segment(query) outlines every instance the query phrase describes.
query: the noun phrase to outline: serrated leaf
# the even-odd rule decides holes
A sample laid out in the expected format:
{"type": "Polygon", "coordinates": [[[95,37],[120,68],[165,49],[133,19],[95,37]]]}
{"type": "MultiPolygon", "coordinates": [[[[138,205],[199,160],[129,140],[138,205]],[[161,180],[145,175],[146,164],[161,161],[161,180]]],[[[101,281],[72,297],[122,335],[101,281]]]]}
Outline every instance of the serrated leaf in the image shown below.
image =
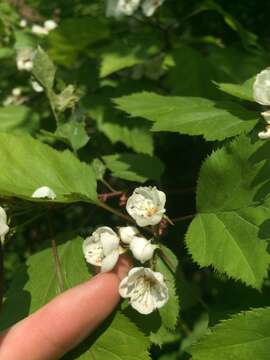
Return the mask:
{"type": "MultiPolygon", "coordinates": [[[[159,310],[160,315],[162,320],[162,325],[169,329],[174,330],[176,326],[178,319],[180,308],[179,300],[176,292],[175,281],[175,277],[172,271],[169,266],[162,257],[158,257],[156,265],[156,271],[161,272],[164,276],[167,285],[169,290],[169,300],[166,305],[159,310]]],[[[166,247],[162,244],[161,250],[165,255],[167,259],[169,259],[170,263],[173,265],[176,270],[178,265],[178,260],[171,250],[166,247]]]]}
{"type": "Polygon", "coordinates": [[[39,115],[26,106],[22,105],[13,105],[0,108],[0,132],[4,132],[18,134],[23,134],[27,133],[32,134],[38,130],[39,126],[39,115]]]}
{"type": "Polygon", "coordinates": [[[114,144],[118,142],[121,142],[136,152],[151,155],[153,154],[153,136],[149,130],[149,126],[147,122],[143,120],[139,121],[132,119],[128,120],[122,117],[113,109],[111,104],[108,101],[108,97],[98,96],[91,96],[91,98],[84,102],[84,105],[87,109],[91,118],[96,119],[98,130],[105,134],[110,140],[114,144]]]}
{"type": "MultiPolygon", "coordinates": [[[[219,271],[252,287],[260,289],[267,272],[270,261],[270,256],[267,251],[267,242],[270,238],[270,229],[266,222],[270,216],[270,202],[266,197],[269,190],[269,184],[263,176],[265,167],[268,168],[270,162],[255,158],[265,145],[260,141],[255,142],[248,138],[243,136],[216,151],[206,160],[201,169],[198,183],[197,202],[198,213],[188,229],[186,240],[187,247],[194,260],[201,266],[212,266],[219,271]],[[261,189],[266,185],[265,191],[261,189]]],[[[266,144],[268,151],[270,146],[266,144]]]]}
{"type": "Polygon", "coordinates": [[[104,163],[101,160],[97,158],[95,158],[92,162],[91,164],[95,172],[97,180],[102,180],[106,171],[106,167],[104,163]]]}
{"type": "Polygon", "coordinates": [[[122,154],[109,155],[101,157],[105,163],[107,168],[112,172],[112,176],[131,181],[136,181],[142,183],[150,179],[153,180],[159,180],[164,170],[164,164],[156,157],[152,157],[148,155],[144,154],[136,154],[120,153],[122,154]]]}
{"type": "Polygon", "coordinates": [[[12,196],[34,201],[31,197],[32,193],[38,188],[42,186],[48,186],[53,189],[57,196],[55,201],[60,202],[68,202],[85,201],[96,202],[97,197],[96,190],[96,181],[94,172],[91,166],[81,162],[69,151],[60,152],[28,136],[16,136],[0,133],[0,161],[1,165],[5,170],[0,173],[0,194],[3,196],[12,196]]]}
{"type": "Polygon", "coordinates": [[[178,132],[182,134],[197,135],[203,135],[206,140],[220,140],[250,131],[255,126],[258,121],[258,114],[247,110],[235,103],[231,102],[216,102],[202,98],[184,97],[169,97],[147,92],[144,92],[122,97],[114,100],[118,108],[126,112],[135,117],[141,117],[154,122],[151,131],[163,131],[178,132]]]}
{"type": "MultiPolygon", "coordinates": [[[[0,328],[3,329],[38,309],[45,304],[59,293],[58,284],[55,269],[54,260],[50,247],[28,258],[27,265],[21,268],[15,277],[7,294],[6,299],[2,310],[0,322],[0,328]]],[[[104,360],[110,353],[110,358],[114,359],[129,360],[136,358],[140,360],[149,360],[147,349],[149,345],[148,341],[145,337],[128,318],[119,312],[115,314],[112,322],[108,322],[101,326],[97,333],[88,339],[71,354],[67,354],[64,359],[79,359],[104,360]]],[[[84,240],[79,237],[71,239],[67,234],[62,236],[62,240],[69,240],[58,247],[58,253],[61,264],[62,271],[66,288],[70,288],[82,282],[89,280],[89,272],[83,256],[82,247],[82,241],[84,240]]]]}
{"type": "Polygon", "coordinates": [[[255,77],[251,77],[253,78],[249,79],[242,84],[238,84],[222,83],[216,83],[219,89],[220,90],[226,93],[241,99],[250,101],[254,101],[253,94],[253,84],[255,80],[255,77]]]}
{"type": "Polygon", "coordinates": [[[189,350],[194,360],[226,360],[230,359],[234,360],[250,360],[254,359],[259,360],[269,360],[270,344],[269,340],[270,336],[270,308],[259,308],[244,312],[234,315],[231,319],[223,321],[212,329],[212,331],[208,334],[197,344],[189,350]]]}
{"type": "Polygon", "coordinates": [[[51,91],[53,87],[55,76],[56,70],[54,65],[52,61],[51,61],[49,57],[43,49],[39,47],[36,52],[33,62],[33,68],[32,72],[35,77],[39,82],[47,91],[51,91]]]}

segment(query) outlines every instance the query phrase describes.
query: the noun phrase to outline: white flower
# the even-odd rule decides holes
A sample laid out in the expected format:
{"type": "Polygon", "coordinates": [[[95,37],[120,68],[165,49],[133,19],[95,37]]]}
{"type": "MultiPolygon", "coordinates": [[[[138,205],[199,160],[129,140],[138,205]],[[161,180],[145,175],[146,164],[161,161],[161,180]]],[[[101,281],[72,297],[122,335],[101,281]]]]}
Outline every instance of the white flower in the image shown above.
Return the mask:
{"type": "Polygon", "coordinates": [[[151,243],[151,241],[146,239],[146,238],[139,236],[134,236],[130,244],[130,249],[134,257],[142,263],[143,263],[151,259],[152,259],[154,252],[158,247],[158,246],[151,243]]]}
{"type": "Polygon", "coordinates": [[[20,27],[25,28],[27,25],[27,20],[25,19],[21,19],[19,23],[20,27]]]}
{"type": "Polygon", "coordinates": [[[14,97],[18,97],[21,96],[22,92],[22,89],[18,87],[12,89],[12,94],[14,97]]]}
{"type": "Polygon", "coordinates": [[[10,95],[3,101],[3,106],[15,105],[19,105],[23,103],[25,99],[25,98],[21,96],[22,94],[22,89],[18,87],[17,88],[13,88],[10,95]]]}
{"type": "Polygon", "coordinates": [[[127,226],[123,227],[119,227],[118,232],[119,230],[119,235],[122,242],[126,244],[130,244],[131,241],[136,234],[137,236],[139,232],[137,228],[133,226],[127,226]]]}
{"type": "Polygon", "coordinates": [[[39,93],[44,91],[43,87],[36,81],[35,80],[31,80],[31,84],[34,91],[39,93]]]}
{"type": "Polygon", "coordinates": [[[142,10],[145,16],[150,17],[153,15],[157,8],[161,6],[165,0],[146,0],[143,2],[142,9],[142,10]]]}
{"type": "Polygon", "coordinates": [[[57,23],[53,20],[49,19],[50,20],[46,20],[44,23],[44,27],[47,31],[48,32],[52,31],[53,30],[57,27],[57,23]]]}
{"type": "Polygon", "coordinates": [[[23,71],[21,70],[31,71],[33,67],[33,59],[35,52],[32,48],[23,48],[18,51],[16,61],[18,70],[23,71]]]}
{"type": "Polygon", "coordinates": [[[56,197],[56,195],[54,191],[50,188],[46,186],[42,186],[35,190],[32,195],[32,198],[46,198],[54,200],[56,197]]]}
{"type": "Polygon", "coordinates": [[[131,197],[127,201],[126,209],[129,214],[136,222],[139,226],[143,227],[149,225],[154,225],[158,224],[161,220],[166,210],[165,209],[166,196],[164,192],[160,191],[155,187],[140,187],[135,189],[131,197]]]}
{"type": "Polygon", "coordinates": [[[97,266],[101,266],[101,271],[103,272],[112,270],[116,264],[118,260],[121,249],[119,245],[120,240],[116,233],[109,227],[104,226],[99,228],[89,237],[84,240],[83,247],[83,251],[87,262],[93,265],[97,266]]]}
{"type": "Polygon", "coordinates": [[[270,68],[267,68],[259,73],[256,77],[255,81],[253,85],[253,94],[254,100],[258,103],[262,105],[270,105],[270,68]]]}
{"type": "Polygon", "coordinates": [[[111,16],[118,17],[122,15],[127,15],[129,16],[133,14],[138,8],[140,4],[141,0],[107,0],[106,16],[110,17],[111,16]]]}
{"type": "Polygon", "coordinates": [[[5,211],[1,206],[0,209],[0,238],[2,242],[4,241],[5,237],[9,230],[9,226],[7,224],[7,216],[5,211]]]}
{"type": "Polygon", "coordinates": [[[160,308],[165,305],[169,297],[168,293],[168,289],[164,281],[163,275],[161,273],[152,271],[150,268],[139,267],[135,267],[129,271],[128,276],[124,278],[121,282],[119,286],[119,291],[120,295],[124,298],[129,298],[131,306],[141,314],[149,314],[155,310],[155,309],[160,308]]]}
{"type": "Polygon", "coordinates": [[[32,33],[37,35],[40,36],[44,36],[48,35],[48,30],[44,27],[40,25],[36,24],[35,23],[32,27],[32,33]]]}

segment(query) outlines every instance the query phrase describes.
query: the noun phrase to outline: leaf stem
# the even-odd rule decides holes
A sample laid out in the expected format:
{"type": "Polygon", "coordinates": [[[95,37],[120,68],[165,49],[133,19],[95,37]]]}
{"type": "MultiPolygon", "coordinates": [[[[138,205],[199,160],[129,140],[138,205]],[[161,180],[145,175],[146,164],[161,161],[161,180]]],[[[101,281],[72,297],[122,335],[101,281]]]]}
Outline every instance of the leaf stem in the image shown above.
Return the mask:
{"type": "Polygon", "coordinates": [[[58,282],[60,292],[63,292],[65,289],[63,276],[61,268],[61,264],[57,249],[57,245],[54,235],[52,223],[51,214],[51,210],[49,207],[48,216],[48,223],[51,239],[51,241],[52,251],[55,263],[56,274],[58,282]]]}
{"type": "Polygon", "coordinates": [[[112,192],[118,192],[104,179],[99,180],[112,192]]]}
{"type": "Polygon", "coordinates": [[[168,267],[171,272],[175,275],[177,270],[177,268],[167,256],[161,249],[160,254],[160,256],[164,261],[168,267]]]}

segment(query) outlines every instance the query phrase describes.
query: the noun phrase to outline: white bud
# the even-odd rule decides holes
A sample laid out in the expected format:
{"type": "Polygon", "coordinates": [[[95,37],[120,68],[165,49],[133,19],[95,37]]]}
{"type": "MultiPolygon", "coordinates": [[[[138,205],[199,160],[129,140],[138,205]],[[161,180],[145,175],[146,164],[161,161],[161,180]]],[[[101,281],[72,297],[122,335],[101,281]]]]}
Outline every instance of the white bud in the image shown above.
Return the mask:
{"type": "Polygon", "coordinates": [[[165,209],[166,196],[164,192],[160,191],[155,187],[140,187],[135,189],[132,195],[127,199],[126,209],[130,216],[135,220],[138,225],[142,227],[150,225],[155,225],[159,223],[163,217],[166,210],[165,209]]]}
{"type": "Polygon", "coordinates": [[[20,27],[25,28],[27,25],[27,20],[25,19],[21,19],[19,23],[20,27]]]}
{"type": "Polygon", "coordinates": [[[22,92],[21,88],[17,87],[15,88],[13,88],[12,91],[12,95],[16,97],[19,97],[20,96],[22,92]]]}
{"type": "Polygon", "coordinates": [[[121,252],[121,247],[119,246],[120,240],[116,233],[112,229],[108,227],[104,226],[97,229],[91,236],[86,238],[83,244],[83,250],[86,261],[91,264],[96,266],[100,266],[102,272],[104,272],[112,270],[118,261],[119,255],[121,252]]]}
{"type": "Polygon", "coordinates": [[[128,276],[123,279],[120,284],[119,288],[119,292],[122,297],[130,299],[130,305],[141,314],[149,314],[155,310],[164,306],[167,302],[169,298],[168,289],[164,281],[163,275],[161,273],[152,271],[150,268],[139,267],[135,267],[129,271],[128,276]]]}
{"type": "Polygon", "coordinates": [[[37,81],[33,80],[31,80],[31,85],[34,91],[39,93],[44,91],[44,89],[37,81]]]}
{"type": "Polygon", "coordinates": [[[32,195],[32,198],[45,198],[53,200],[56,198],[56,194],[55,193],[52,189],[46,186],[42,186],[35,190],[32,195]]]}
{"type": "Polygon", "coordinates": [[[143,2],[142,9],[142,10],[145,16],[150,17],[153,15],[157,8],[161,6],[165,0],[146,0],[143,2]]]}
{"type": "Polygon", "coordinates": [[[270,105],[270,68],[267,68],[259,73],[256,77],[255,81],[253,85],[253,94],[254,100],[258,103],[262,105],[270,105]]]}
{"type": "Polygon", "coordinates": [[[7,224],[7,216],[5,211],[1,206],[0,209],[0,237],[2,244],[4,241],[5,237],[9,230],[9,226],[7,224]]]}
{"type": "Polygon", "coordinates": [[[107,0],[106,16],[110,17],[111,16],[115,17],[119,17],[122,15],[127,15],[129,16],[133,14],[139,7],[141,0],[107,0]]]}
{"type": "Polygon", "coordinates": [[[130,249],[134,257],[142,263],[144,263],[149,260],[153,258],[154,252],[158,247],[157,245],[153,245],[150,241],[144,238],[145,237],[134,236],[130,244],[130,249]]]}
{"type": "Polygon", "coordinates": [[[133,226],[128,226],[124,227],[119,227],[118,232],[119,230],[119,235],[122,242],[126,244],[130,244],[130,243],[134,236],[138,235],[139,232],[137,228],[133,226]]]}
{"type": "Polygon", "coordinates": [[[57,23],[53,20],[49,19],[50,20],[46,20],[44,23],[44,28],[49,32],[53,30],[57,27],[57,23]]]}

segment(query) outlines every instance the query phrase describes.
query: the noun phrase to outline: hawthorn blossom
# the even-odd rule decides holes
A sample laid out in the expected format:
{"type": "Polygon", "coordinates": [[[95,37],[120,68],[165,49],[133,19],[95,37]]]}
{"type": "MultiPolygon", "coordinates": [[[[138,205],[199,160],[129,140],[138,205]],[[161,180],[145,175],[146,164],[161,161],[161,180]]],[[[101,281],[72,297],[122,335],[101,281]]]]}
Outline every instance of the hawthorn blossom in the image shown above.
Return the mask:
{"type": "Polygon", "coordinates": [[[118,230],[121,241],[125,244],[130,244],[134,236],[138,235],[139,232],[137,228],[133,226],[126,226],[124,227],[119,227],[118,230]]]}
{"type": "Polygon", "coordinates": [[[130,249],[135,259],[139,260],[142,264],[143,263],[153,258],[154,252],[158,247],[158,246],[151,243],[151,241],[141,236],[134,236],[131,241],[130,244],[130,249]]]}
{"type": "Polygon", "coordinates": [[[15,105],[19,105],[23,103],[24,102],[26,98],[22,96],[22,89],[18,87],[14,88],[13,88],[10,95],[3,101],[3,106],[15,105]]]}
{"type": "Polygon", "coordinates": [[[25,28],[27,25],[27,20],[22,18],[19,23],[19,26],[23,28],[25,28]]]}
{"type": "Polygon", "coordinates": [[[16,59],[17,65],[18,70],[21,71],[25,70],[26,71],[31,71],[33,67],[33,60],[35,52],[32,48],[23,48],[18,51],[16,59]]]}
{"type": "Polygon", "coordinates": [[[44,22],[44,27],[47,31],[48,33],[53,30],[57,27],[57,23],[53,20],[49,19],[44,22]]]}
{"type": "Polygon", "coordinates": [[[49,19],[44,22],[43,26],[36,24],[35,23],[32,27],[32,33],[33,33],[39,36],[44,36],[48,35],[50,31],[54,30],[57,26],[57,23],[53,20],[49,19]]]}
{"type": "Polygon", "coordinates": [[[109,227],[103,226],[94,231],[92,235],[84,240],[83,246],[83,250],[86,261],[91,264],[97,266],[101,266],[101,272],[109,271],[113,269],[117,262],[120,254],[121,253],[120,240],[116,233],[109,227]]]}
{"type": "Polygon", "coordinates": [[[119,286],[119,292],[122,297],[130,299],[130,305],[136,310],[140,313],[145,315],[149,314],[155,310],[164,306],[167,302],[169,298],[167,285],[166,285],[162,273],[152,271],[150,268],[139,267],[135,267],[129,271],[128,276],[124,278],[121,282],[119,286]]]}
{"type": "Polygon", "coordinates": [[[34,192],[33,191],[32,198],[47,198],[53,200],[56,198],[56,194],[55,193],[51,188],[46,186],[44,186],[37,188],[34,192]]]}
{"type": "Polygon", "coordinates": [[[107,0],[106,16],[111,17],[111,16],[116,17],[120,17],[121,15],[125,15],[129,16],[131,15],[139,8],[141,0],[107,0]]]}
{"type": "Polygon", "coordinates": [[[142,10],[145,16],[150,17],[153,15],[157,8],[161,6],[164,2],[166,0],[145,0],[142,5],[142,10]]]}
{"type": "Polygon", "coordinates": [[[164,192],[160,191],[155,187],[140,187],[135,189],[132,195],[128,198],[126,206],[127,211],[131,217],[135,220],[138,225],[142,227],[150,225],[154,225],[158,224],[161,220],[166,210],[165,209],[166,196],[164,192]]]}
{"type": "Polygon", "coordinates": [[[5,237],[9,230],[9,226],[7,224],[7,215],[5,211],[1,206],[0,209],[0,238],[2,243],[5,239],[5,237]]]}
{"type": "Polygon", "coordinates": [[[253,85],[253,92],[254,100],[258,103],[262,105],[270,105],[270,68],[268,68],[264,70],[257,74],[255,81],[253,85]]]}

